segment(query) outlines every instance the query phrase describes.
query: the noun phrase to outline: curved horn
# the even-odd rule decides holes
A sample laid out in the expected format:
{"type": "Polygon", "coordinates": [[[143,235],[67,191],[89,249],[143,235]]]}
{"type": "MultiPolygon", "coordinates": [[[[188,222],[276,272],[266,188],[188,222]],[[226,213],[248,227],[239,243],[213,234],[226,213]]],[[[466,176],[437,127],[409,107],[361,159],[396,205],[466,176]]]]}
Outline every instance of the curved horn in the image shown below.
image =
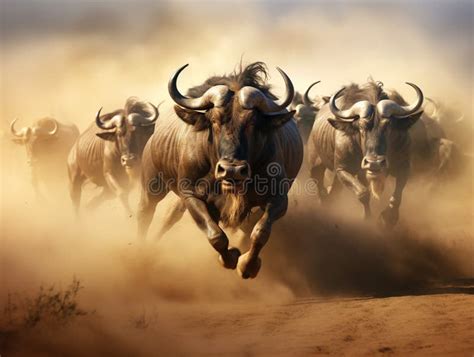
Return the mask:
{"type": "Polygon", "coordinates": [[[52,119],[53,124],[54,122],[54,127],[49,133],[48,131],[48,135],[52,136],[56,134],[58,130],[58,126],[59,128],[57,121],[54,119],[52,119]]]}
{"type": "Polygon", "coordinates": [[[399,119],[405,118],[410,116],[416,113],[421,107],[423,103],[424,97],[422,92],[420,88],[414,84],[407,82],[405,83],[409,85],[414,88],[417,94],[417,100],[414,104],[406,106],[402,106],[391,100],[384,100],[380,101],[377,105],[378,111],[385,117],[393,117],[399,119]]]}
{"type": "Polygon", "coordinates": [[[335,94],[330,98],[329,105],[331,111],[335,116],[338,120],[346,122],[352,122],[358,119],[359,117],[358,113],[355,113],[354,109],[354,105],[349,109],[341,111],[336,105],[336,100],[341,94],[345,89],[345,87],[343,87],[335,94]]]}
{"type": "Polygon", "coordinates": [[[159,111],[158,109],[164,101],[162,101],[156,106],[149,102],[145,103],[152,109],[152,112],[150,116],[146,117],[138,113],[132,113],[128,115],[127,119],[130,124],[137,126],[146,126],[153,125],[158,118],[159,116],[159,111]]]}
{"type": "Polygon", "coordinates": [[[265,115],[270,115],[275,113],[279,113],[285,110],[288,105],[290,104],[293,99],[294,93],[294,88],[291,81],[284,71],[277,67],[278,70],[284,79],[286,86],[286,97],[282,103],[277,103],[266,95],[260,90],[257,88],[249,86],[245,86],[240,89],[238,95],[241,106],[245,109],[257,109],[265,115]]]}
{"type": "Polygon", "coordinates": [[[438,121],[439,117],[438,119],[439,108],[439,104],[434,100],[428,97],[424,98],[433,105],[434,110],[431,115],[433,117],[437,119],[438,121]]]}
{"type": "Polygon", "coordinates": [[[281,68],[277,67],[277,69],[283,78],[285,83],[286,91],[286,98],[281,102],[283,103],[275,103],[278,108],[277,110],[274,110],[274,112],[278,112],[284,110],[292,101],[295,94],[294,87],[289,77],[288,76],[281,68]]]}
{"type": "Polygon", "coordinates": [[[17,137],[22,137],[23,135],[18,132],[14,127],[15,124],[18,119],[16,117],[10,124],[10,130],[12,134],[13,135],[17,137]]]}
{"type": "Polygon", "coordinates": [[[303,98],[303,102],[306,106],[310,106],[314,105],[314,102],[310,100],[309,95],[309,93],[312,87],[317,84],[321,82],[320,81],[316,81],[309,86],[304,94],[303,98]]]}
{"type": "Polygon", "coordinates": [[[110,120],[105,123],[100,119],[101,115],[100,115],[103,108],[101,107],[98,112],[97,112],[95,121],[97,126],[102,129],[104,130],[108,130],[112,129],[116,127],[116,123],[114,120],[110,120]]]}
{"type": "Polygon", "coordinates": [[[212,97],[208,95],[204,95],[198,98],[189,98],[182,95],[179,91],[177,87],[177,81],[179,74],[190,64],[186,64],[177,70],[170,79],[168,85],[168,91],[170,95],[174,102],[182,107],[189,109],[196,110],[206,110],[212,108],[215,104],[211,101],[212,97]]]}

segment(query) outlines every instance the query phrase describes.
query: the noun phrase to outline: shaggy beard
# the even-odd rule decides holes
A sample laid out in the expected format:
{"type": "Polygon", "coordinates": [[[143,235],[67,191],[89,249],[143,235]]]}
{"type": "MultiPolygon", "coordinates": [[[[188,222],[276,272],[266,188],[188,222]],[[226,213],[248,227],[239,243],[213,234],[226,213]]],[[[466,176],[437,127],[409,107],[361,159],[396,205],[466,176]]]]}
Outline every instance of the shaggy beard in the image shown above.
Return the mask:
{"type": "Polygon", "coordinates": [[[233,193],[226,193],[225,196],[225,202],[221,211],[221,221],[225,227],[229,227],[234,228],[238,226],[243,220],[246,206],[245,196],[233,193]]]}
{"type": "Polygon", "coordinates": [[[385,176],[383,175],[378,176],[380,177],[374,178],[370,178],[369,181],[369,187],[371,194],[376,200],[380,200],[380,198],[383,193],[385,185],[385,176]]]}

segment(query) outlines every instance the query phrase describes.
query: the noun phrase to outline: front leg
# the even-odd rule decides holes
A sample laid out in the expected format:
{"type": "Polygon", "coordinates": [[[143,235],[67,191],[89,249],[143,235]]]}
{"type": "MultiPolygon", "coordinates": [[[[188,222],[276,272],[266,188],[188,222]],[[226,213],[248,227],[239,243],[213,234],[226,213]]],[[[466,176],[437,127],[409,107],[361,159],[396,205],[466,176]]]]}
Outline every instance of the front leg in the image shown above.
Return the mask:
{"type": "Polygon", "coordinates": [[[124,187],[124,185],[120,183],[121,181],[111,172],[106,172],[104,176],[107,184],[109,187],[115,194],[120,200],[126,211],[127,215],[132,216],[132,211],[129,204],[128,199],[128,192],[129,194],[128,188],[124,187]]]}
{"type": "Polygon", "coordinates": [[[270,235],[273,222],[282,217],[286,212],[288,205],[288,199],[287,195],[274,197],[265,207],[263,214],[254,227],[250,236],[251,244],[249,251],[240,256],[237,268],[240,275],[244,279],[256,277],[261,267],[261,260],[259,257],[260,250],[264,247],[268,240],[270,235]]]}
{"type": "Polygon", "coordinates": [[[229,248],[229,241],[225,233],[218,225],[218,218],[216,214],[215,217],[211,217],[207,204],[202,200],[193,196],[189,196],[184,199],[186,207],[198,226],[207,236],[209,242],[220,255],[219,260],[224,267],[230,269],[236,269],[238,259],[240,255],[240,251],[236,248],[229,248]]]}
{"type": "Polygon", "coordinates": [[[369,219],[371,215],[370,204],[370,194],[366,186],[363,185],[358,178],[353,175],[346,170],[342,168],[336,169],[336,174],[339,180],[348,188],[353,191],[359,200],[362,204],[364,208],[364,218],[369,219]]]}
{"type": "Polygon", "coordinates": [[[401,204],[402,194],[408,180],[409,174],[409,167],[405,167],[397,171],[395,188],[393,193],[389,201],[389,205],[381,212],[380,219],[385,227],[390,229],[394,227],[398,221],[399,217],[399,208],[401,204]]]}

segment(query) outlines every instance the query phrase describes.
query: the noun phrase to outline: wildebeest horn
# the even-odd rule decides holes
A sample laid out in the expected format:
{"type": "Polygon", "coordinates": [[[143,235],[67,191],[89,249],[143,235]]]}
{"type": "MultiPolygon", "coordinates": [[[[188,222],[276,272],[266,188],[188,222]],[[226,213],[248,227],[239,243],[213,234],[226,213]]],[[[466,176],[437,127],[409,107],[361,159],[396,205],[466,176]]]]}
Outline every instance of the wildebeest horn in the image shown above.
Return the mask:
{"type": "Polygon", "coordinates": [[[377,109],[381,115],[387,118],[392,117],[400,119],[408,117],[416,113],[421,107],[423,103],[424,97],[422,92],[419,87],[412,83],[407,82],[405,83],[415,89],[417,96],[417,100],[414,104],[406,106],[402,106],[395,102],[391,100],[384,100],[380,101],[377,105],[377,109]]]}
{"type": "Polygon", "coordinates": [[[49,133],[48,131],[48,135],[52,136],[56,134],[58,130],[58,124],[56,120],[54,119],[52,119],[53,124],[54,122],[54,127],[49,133]]]}
{"type": "Polygon", "coordinates": [[[132,113],[128,115],[127,119],[130,124],[137,126],[146,126],[153,125],[158,118],[159,116],[159,109],[158,111],[159,106],[163,103],[163,100],[162,102],[158,104],[158,106],[154,106],[153,104],[149,102],[145,103],[145,105],[151,110],[146,110],[151,114],[147,117],[142,115],[143,114],[136,113],[132,113]]]}
{"type": "Polygon", "coordinates": [[[104,130],[108,130],[113,129],[117,127],[117,123],[116,120],[108,120],[108,121],[104,123],[101,119],[101,112],[103,108],[101,107],[97,113],[95,121],[97,126],[102,129],[104,130]]]}
{"type": "Polygon", "coordinates": [[[439,104],[434,100],[428,97],[424,98],[433,105],[434,110],[432,114],[431,115],[434,119],[435,117],[437,121],[438,120],[439,104]]]}
{"type": "Polygon", "coordinates": [[[303,99],[303,103],[307,106],[315,105],[314,104],[314,102],[310,100],[309,95],[309,93],[312,87],[317,84],[321,82],[320,81],[316,81],[309,86],[304,94],[303,99]]]}
{"type": "Polygon", "coordinates": [[[286,98],[279,104],[264,94],[262,91],[255,87],[247,86],[242,87],[239,92],[239,99],[240,103],[244,109],[257,109],[264,114],[270,115],[275,113],[279,113],[287,109],[285,108],[292,102],[294,95],[294,88],[291,81],[284,71],[277,67],[278,70],[284,79],[286,87],[286,98]]]}
{"type": "Polygon", "coordinates": [[[17,137],[22,137],[23,135],[18,132],[14,127],[15,123],[18,119],[16,117],[10,124],[10,130],[13,135],[17,137]]]}
{"type": "Polygon", "coordinates": [[[182,95],[177,88],[177,79],[179,75],[189,64],[186,64],[177,70],[168,82],[168,92],[175,103],[185,108],[195,110],[206,110],[216,106],[222,106],[226,102],[229,89],[226,85],[217,85],[210,88],[199,98],[189,98],[182,95]]]}
{"type": "Polygon", "coordinates": [[[359,114],[354,110],[355,104],[350,108],[345,110],[340,110],[336,105],[336,100],[341,94],[345,89],[345,87],[343,87],[336,93],[330,98],[329,105],[331,111],[335,116],[338,120],[346,122],[352,122],[359,118],[359,114]]]}

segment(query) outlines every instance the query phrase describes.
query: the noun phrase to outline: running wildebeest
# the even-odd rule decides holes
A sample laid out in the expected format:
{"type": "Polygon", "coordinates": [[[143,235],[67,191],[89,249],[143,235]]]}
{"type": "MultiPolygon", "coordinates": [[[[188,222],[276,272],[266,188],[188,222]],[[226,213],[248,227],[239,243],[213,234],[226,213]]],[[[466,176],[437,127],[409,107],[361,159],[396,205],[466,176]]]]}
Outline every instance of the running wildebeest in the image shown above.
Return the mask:
{"type": "Polygon", "coordinates": [[[301,166],[303,155],[303,145],[293,118],[294,111],[286,110],[294,95],[294,88],[288,76],[278,68],[286,84],[286,94],[280,103],[270,91],[270,87],[266,84],[267,72],[264,62],[256,62],[225,76],[208,78],[202,85],[190,89],[186,98],[177,89],[177,77],[188,65],[181,67],[170,79],[168,88],[170,96],[176,104],[168,121],[159,121],[152,137],[147,144],[143,154],[141,199],[138,214],[138,233],[141,238],[146,235],[157,204],[171,191],[179,196],[184,207],[171,220],[175,222],[180,219],[184,208],[188,210],[198,226],[207,236],[209,242],[218,253],[221,264],[228,269],[237,269],[242,278],[255,278],[261,266],[259,254],[269,238],[273,223],[286,213],[288,202],[287,194],[301,166]],[[218,224],[234,228],[238,227],[254,207],[260,208],[263,213],[252,229],[250,250],[242,255],[238,249],[229,247],[229,240],[218,224]]]}
{"type": "Polygon", "coordinates": [[[131,215],[131,211],[128,201],[128,194],[130,187],[130,181],[139,170],[142,152],[147,141],[153,133],[155,122],[159,115],[158,108],[151,103],[141,102],[135,97],[131,97],[126,102],[125,108],[117,110],[107,114],[101,115],[102,109],[98,111],[95,121],[80,136],[74,145],[68,157],[68,168],[70,184],[70,194],[77,214],[80,205],[81,193],[83,183],[88,180],[102,188],[102,192],[91,200],[89,207],[95,207],[106,199],[114,196],[119,197],[127,212],[131,215]]]}
{"type": "Polygon", "coordinates": [[[327,195],[323,180],[326,168],[334,172],[337,178],[333,184],[331,195],[338,190],[341,182],[354,192],[364,207],[364,214],[367,219],[370,215],[370,194],[378,198],[383,191],[386,176],[390,175],[396,178],[396,186],[387,208],[383,210],[380,217],[382,222],[388,227],[394,226],[398,220],[402,194],[410,173],[410,138],[408,130],[422,115],[423,93],[416,85],[408,83],[417,92],[417,100],[412,106],[397,102],[395,97],[387,95],[383,90],[380,82],[369,81],[366,85],[360,86],[353,84],[339,90],[319,112],[309,139],[308,145],[311,176],[316,182],[322,199],[327,195]]]}
{"type": "MultiPolygon", "coordinates": [[[[413,176],[427,176],[432,184],[436,186],[441,183],[443,179],[450,178],[454,175],[460,172],[466,161],[459,146],[452,140],[448,138],[439,118],[439,109],[435,103],[435,111],[429,115],[425,110],[418,121],[409,129],[411,144],[411,163],[413,176]]],[[[387,91],[388,95],[399,103],[407,104],[400,95],[396,92],[387,91]]],[[[432,102],[430,98],[425,98],[428,102],[432,102]]],[[[444,122],[449,121],[445,117],[444,122]]],[[[448,126],[453,124],[449,123],[448,126]]]]}
{"type": "Polygon", "coordinates": [[[313,86],[319,83],[321,81],[318,81],[311,84],[307,89],[303,95],[297,93],[291,104],[289,108],[291,110],[295,110],[295,114],[294,117],[301,135],[304,143],[306,144],[310,133],[313,126],[316,115],[321,106],[327,102],[326,97],[317,97],[314,101],[309,98],[309,93],[313,86]]]}
{"type": "Polygon", "coordinates": [[[58,181],[63,179],[62,174],[65,177],[66,172],[64,164],[71,148],[79,135],[79,129],[73,124],[67,123],[62,123],[52,118],[46,117],[36,121],[30,126],[17,130],[15,128],[16,119],[11,122],[10,127],[13,142],[24,146],[27,154],[27,162],[30,166],[31,170],[31,178],[33,187],[38,197],[42,197],[40,183],[47,185],[50,183],[54,187],[58,181]]]}

